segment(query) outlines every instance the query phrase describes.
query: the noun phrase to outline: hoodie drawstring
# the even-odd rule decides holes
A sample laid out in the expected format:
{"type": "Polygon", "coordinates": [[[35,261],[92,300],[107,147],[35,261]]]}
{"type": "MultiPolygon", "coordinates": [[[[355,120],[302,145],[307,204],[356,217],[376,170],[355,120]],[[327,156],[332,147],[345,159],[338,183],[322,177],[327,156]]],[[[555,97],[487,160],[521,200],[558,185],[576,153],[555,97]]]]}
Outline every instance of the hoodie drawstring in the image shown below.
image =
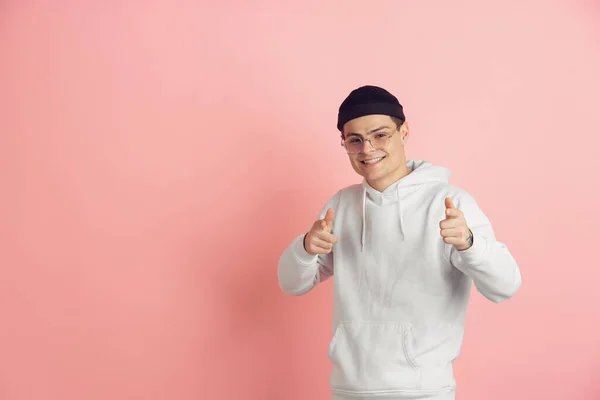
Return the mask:
{"type": "Polygon", "coordinates": [[[366,221],[366,188],[363,187],[362,209],[362,222],[361,243],[361,252],[365,251],[364,250],[365,241],[366,221]]]}
{"type": "Polygon", "coordinates": [[[400,199],[400,190],[398,187],[397,193],[398,205],[398,209],[399,227],[400,231],[401,241],[405,241],[405,237],[403,227],[404,223],[403,216],[403,203],[400,199]]]}

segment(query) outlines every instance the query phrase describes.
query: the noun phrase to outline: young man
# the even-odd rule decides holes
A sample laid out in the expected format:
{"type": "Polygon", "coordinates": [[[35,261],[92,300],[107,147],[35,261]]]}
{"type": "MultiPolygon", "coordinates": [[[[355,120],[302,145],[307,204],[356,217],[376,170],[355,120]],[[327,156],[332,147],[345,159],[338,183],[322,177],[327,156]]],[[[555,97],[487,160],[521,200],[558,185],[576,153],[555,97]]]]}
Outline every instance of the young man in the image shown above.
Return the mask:
{"type": "Polygon", "coordinates": [[[402,107],[394,95],[379,87],[363,86],[351,92],[340,106],[337,125],[353,169],[364,178],[362,183],[341,189],[329,200],[308,232],[298,236],[283,253],[278,264],[279,285],[286,295],[303,295],[333,275],[334,293],[333,335],[328,351],[332,366],[330,383],[333,399],[421,399],[454,400],[456,384],[452,364],[459,354],[463,336],[463,325],[472,282],[483,296],[496,303],[510,298],[521,286],[521,276],[517,264],[504,244],[496,240],[491,224],[474,199],[466,191],[448,184],[449,170],[423,161],[406,160],[404,148],[409,132],[402,107]]]}

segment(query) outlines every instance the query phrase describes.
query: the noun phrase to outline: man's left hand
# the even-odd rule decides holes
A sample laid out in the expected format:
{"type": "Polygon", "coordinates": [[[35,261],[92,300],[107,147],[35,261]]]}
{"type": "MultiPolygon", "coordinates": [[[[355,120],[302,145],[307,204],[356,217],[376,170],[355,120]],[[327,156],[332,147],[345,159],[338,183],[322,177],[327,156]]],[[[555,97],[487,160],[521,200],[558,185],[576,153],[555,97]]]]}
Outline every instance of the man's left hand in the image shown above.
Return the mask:
{"type": "Polygon", "coordinates": [[[468,226],[463,213],[455,207],[451,198],[445,198],[446,218],[440,222],[440,233],[445,243],[453,245],[457,250],[461,251],[469,249],[472,245],[472,233],[468,226]]]}

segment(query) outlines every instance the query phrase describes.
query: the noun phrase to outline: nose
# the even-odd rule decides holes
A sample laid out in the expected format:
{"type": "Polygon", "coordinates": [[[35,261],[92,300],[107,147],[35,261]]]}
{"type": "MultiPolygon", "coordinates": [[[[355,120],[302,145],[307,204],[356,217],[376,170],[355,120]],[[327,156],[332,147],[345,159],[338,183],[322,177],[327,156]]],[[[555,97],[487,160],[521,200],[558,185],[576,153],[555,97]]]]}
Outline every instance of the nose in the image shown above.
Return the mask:
{"type": "Polygon", "coordinates": [[[377,150],[375,148],[371,143],[370,140],[365,140],[363,143],[363,153],[371,153],[377,150]]]}

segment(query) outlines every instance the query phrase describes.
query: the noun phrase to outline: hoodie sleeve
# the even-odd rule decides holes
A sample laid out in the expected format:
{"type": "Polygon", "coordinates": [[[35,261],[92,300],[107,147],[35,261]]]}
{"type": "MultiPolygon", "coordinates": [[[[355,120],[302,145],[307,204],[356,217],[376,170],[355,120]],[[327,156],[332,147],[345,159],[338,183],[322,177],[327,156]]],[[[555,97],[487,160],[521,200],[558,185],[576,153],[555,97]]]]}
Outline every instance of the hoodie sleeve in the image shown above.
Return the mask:
{"type": "MultiPolygon", "coordinates": [[[[279,285],[284,294],[289,295],[298,296],[306,294],[312,290],[317,284],[326,280],[333,275],[333,260],[335,248],[328,254],[311,256],[304,248],[304,237],[306,232],[294,238],[291,243],[283,252],[279,259],[278,266],[278,279],[279,285]]],[[[328,208],[336,209],[339,192],[325,205],[317,219],[323,219],[328,208]]],[[[332,232],[335,232],[335,216],[332,226],[332,232]]]]}
{"type": "Polygon", "coordinates": [[[456,206],[462,211],[473,234],[473,244],[468,250],[458,251],[451,245],[450,262],[458,269],[472,278],[477,290],[489,300],[498,303],[511,298],[521,286],[521,275],[517,263],[504,243],[497,241],[490,222],[473,197],[463,191],[456,201],[456,206]]]}

